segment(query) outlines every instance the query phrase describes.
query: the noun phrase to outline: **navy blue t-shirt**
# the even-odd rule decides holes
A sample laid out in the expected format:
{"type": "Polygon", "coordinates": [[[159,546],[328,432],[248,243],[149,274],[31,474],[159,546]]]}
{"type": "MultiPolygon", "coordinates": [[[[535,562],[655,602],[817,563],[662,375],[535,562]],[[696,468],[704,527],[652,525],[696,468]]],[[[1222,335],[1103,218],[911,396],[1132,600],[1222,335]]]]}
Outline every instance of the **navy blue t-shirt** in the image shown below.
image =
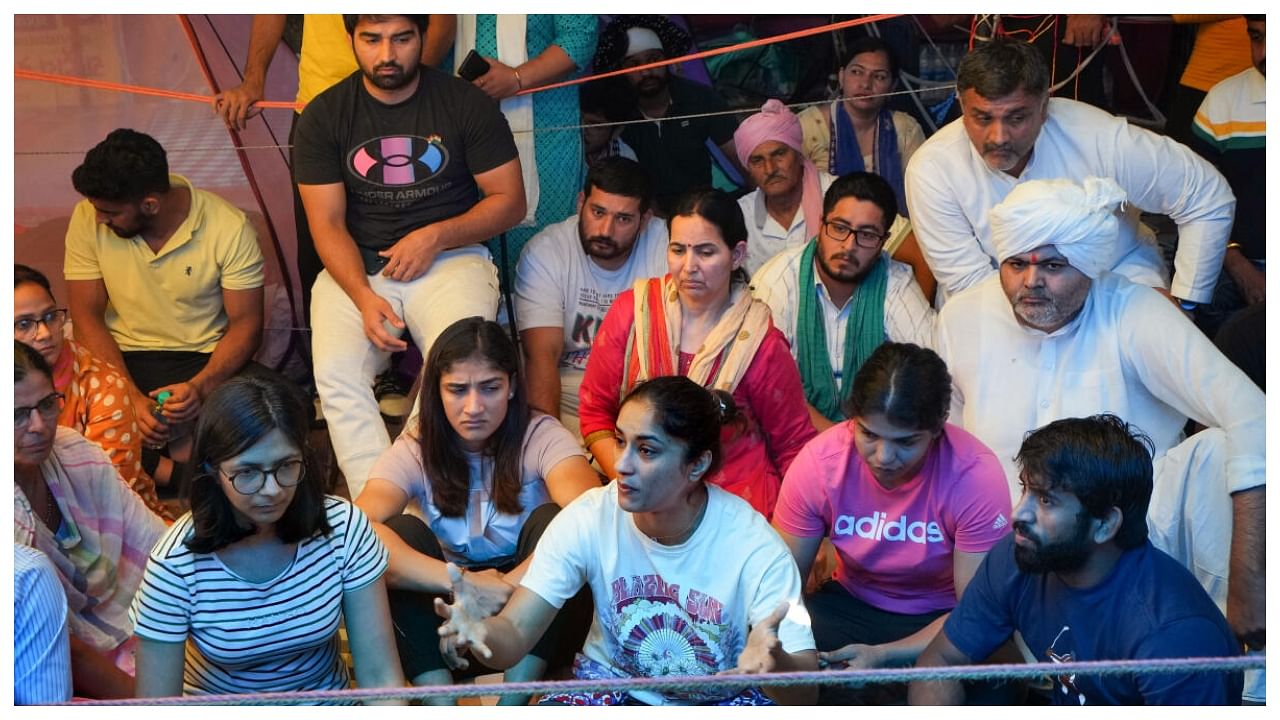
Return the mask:
{"type": "Polygon", "coordinates": [[[296,182],[306,185],[345,184],[347,200],[346,227],[358,245],[373,251],[389,248],[411,231],[467,212],[481,197],[473,176],[495,169],[518,156],[510,128],[498,104],[472,84],[427,67],[420,67],[420,81],[413,96],[392,106],[379,102],[366,90],[359,70],[315,97],[302,112],[295,129],[293,159],[296,182]]]}
{"type": "MultiPolygon", "coordinates": [[[[1014,559],[1012,533],[991,549],[942,629],[953,645],[973,660],[984,659],[1018,630],[1039,662],[1238,656],[1239,646],[1220,611],[1188,570],[1149,543],[1123,554],[1104,582],[1081,591],[1065,585],[1055,573],[1035,574],[1021,572],[1014,559]]],[[[1238,673],[1166,673],[1138,675],[1078,675],[1054,677],[1053,703],[1064,705],[1189,705],[1240,704],[1243,676],[1238,673]]]]}

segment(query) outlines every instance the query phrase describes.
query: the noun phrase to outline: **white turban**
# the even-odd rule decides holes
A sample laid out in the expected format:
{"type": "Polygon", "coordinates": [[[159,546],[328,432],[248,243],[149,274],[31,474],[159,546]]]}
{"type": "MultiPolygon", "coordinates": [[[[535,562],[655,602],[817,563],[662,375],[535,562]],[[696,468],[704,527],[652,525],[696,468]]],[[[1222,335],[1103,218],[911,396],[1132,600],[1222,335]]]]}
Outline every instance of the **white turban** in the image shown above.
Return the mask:
{"type": "Polygon", "coordinates": [[[1110,268],[1119,229],[1119,210],[1126,199],[1125,191],[1111,178],[1087,177],[1081,185],[1067,179],[1033,180],[1018,184],[1003,201],[991,209],[988,217],[998,262],[1045,245],[1053,245],[1077,269],[1094,280],[1101,272],[1110,268]]]}
{"type": "Polygon", "coordinates": [[[661,50],[665,52],[664,47],[657,33],[647,27],[632,27],[627,29],[628,43],[626,53],[627,57],[649,50],[661,50]]]}

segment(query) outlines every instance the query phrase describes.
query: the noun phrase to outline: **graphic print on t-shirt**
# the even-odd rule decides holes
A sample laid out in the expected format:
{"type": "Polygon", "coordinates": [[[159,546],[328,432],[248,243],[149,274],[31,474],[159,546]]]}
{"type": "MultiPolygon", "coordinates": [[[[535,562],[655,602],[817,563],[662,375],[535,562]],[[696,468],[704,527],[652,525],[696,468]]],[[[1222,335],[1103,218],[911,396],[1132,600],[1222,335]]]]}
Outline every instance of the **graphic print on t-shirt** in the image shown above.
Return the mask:
{"type": "MultiPolygon", "coordinates": [[[[634,677],[657,677],[687,675],[707,675],[733,667],[745,643],[741,628],[724,618],[724,605],[720,600],[694,589],[688,589],[682,604],[680,586],[668,584],[659,574],[617,577],[612,583],[612,613],[608,616],[612,634],[620,640],[619,655],[612,664],[634,677]]],[[[701,693],[696,691],[664,692],[667,696],[698,702],[720,699],[726,695],[725,689],[701,693]]]]}
{"type": "Polygon", "coordinates": [[[615,290],[601,290],[595,287],[585,286],[579,288],[576,300],[576,310],[566,345],[566,349],[561,358],[560,366],[585,371],[592,344],[605,315],[615,300],[628,287],[622,287],[615,290]]]}
{"type": "MultiPolygon", "coordinates": [[[[1064,625],[1046,651],[1047,658],[1054,663],[1065,663],[1074,662],[1078,660],[1070,649],[1073,645],[1070,626],[1064,625]]],[[[1076,674],[1061,674],[1053,677],[1058,690],[1063,694],[1069,696],[1073,694],[1079,705],[1086,705],[1086,698],[1076,684],[1076,674]]]]}
{"type": "Polygon", "coordinates": [[[437,193],[453,183],[447,183],[442,187],[421,187],[422,184],[435,178],[448,166],[450,154],[439,134],[424,136],[382,136],[365,141],[348,154],[348,171],[369,185],[360,185],[352,189],[366,201],[387,206],[407,206],[437,193]]]}

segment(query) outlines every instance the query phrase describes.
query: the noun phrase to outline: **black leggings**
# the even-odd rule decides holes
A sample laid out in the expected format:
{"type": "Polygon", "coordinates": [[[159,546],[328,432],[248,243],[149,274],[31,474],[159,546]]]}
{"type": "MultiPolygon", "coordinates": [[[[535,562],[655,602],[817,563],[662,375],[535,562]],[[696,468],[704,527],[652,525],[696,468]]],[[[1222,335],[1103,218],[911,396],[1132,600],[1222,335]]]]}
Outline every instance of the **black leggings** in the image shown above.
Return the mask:
{"type": "MultiPolygon", "coordinates": [[[[443,620],[436,614],[433,604],[436,595],[408,590],[389,589],[388,594],[398,653],[406,679],[411,680],[423,673],[448,667],[440,652],[438,629],[443,620]]],[[[566,603],[530,653],[548,662],[550,666],[568,665],[574,654],[581,648],[593,616],[593,606],[589,589],[585,587],[566,603]]],[[[552,502],[533,509],[520,531],[514,559],[507,564],[495,567],[501,572],[509,572],[533,552],[539,539],[560,508],[552,502]]],[[[438,540],[422,520],[412,515],[400,515],[384,523],[415,550],[439,560],[445,559],[438,540]]],[[[466,677],[495,672],[471,656],[468,670],[454,672],[455,676],[466,677]]]]}

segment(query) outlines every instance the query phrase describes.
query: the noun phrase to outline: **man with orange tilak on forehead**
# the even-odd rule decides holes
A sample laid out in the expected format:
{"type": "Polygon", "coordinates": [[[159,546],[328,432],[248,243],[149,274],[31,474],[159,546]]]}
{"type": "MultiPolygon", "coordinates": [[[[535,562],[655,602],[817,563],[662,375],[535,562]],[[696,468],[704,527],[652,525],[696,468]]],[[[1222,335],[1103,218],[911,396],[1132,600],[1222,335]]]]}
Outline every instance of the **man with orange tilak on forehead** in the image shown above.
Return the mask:
{"type": "Polygon", "coordinates": [[[1265,417],[1263,393],[1176,308],[1154,290],[1107,271],[1105,248],[1114,242],[1125,193],[1109,178],[1086,178],[1081,185],[1067,179],[1023,182],[990,211],[989,219],[1000,272],[951,299],[938,316],[937,349],[951,370],[954,386],[951,417],[989,446],[1005,467],[1012,495],[1017,498],[1019,474],[1013,460],[1026,432],[1058,419],[1110,412],[1133,424],[1154,441],[1154,485],[1148,517],[1153,544],[1187,566],[1226,614],[1233,631],[1252,650],[1265,646],[1265,417]],[[1208,428],[1187,438],[1182,432],[1188,417],[1208,428]]]}

